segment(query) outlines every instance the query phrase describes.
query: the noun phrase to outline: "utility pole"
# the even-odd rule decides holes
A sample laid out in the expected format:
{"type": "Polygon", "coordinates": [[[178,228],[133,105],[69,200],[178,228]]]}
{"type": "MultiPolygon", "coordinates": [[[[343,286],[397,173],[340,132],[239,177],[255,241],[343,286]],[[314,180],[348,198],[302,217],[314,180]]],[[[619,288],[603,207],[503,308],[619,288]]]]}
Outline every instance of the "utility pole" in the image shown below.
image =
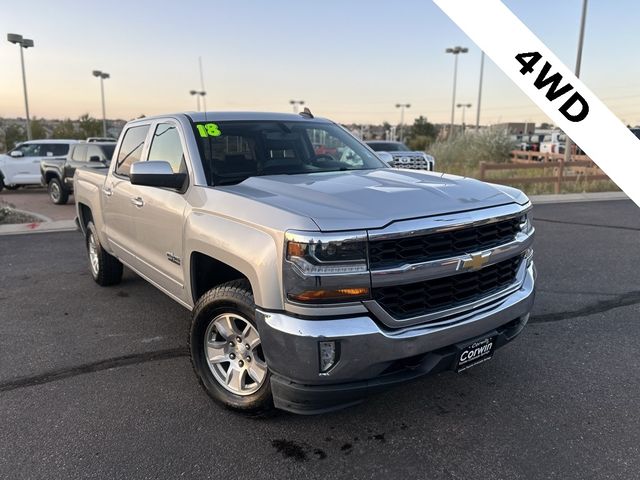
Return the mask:
{"type": "Polygon", "coordinates": [[[483,72],[484,68],[485,54],[482,50],[481,55],[480,73],[479,82],[478,99],[477,104],[476,123],[475,128],[476,134],[479,130],[480,119],[481,105],[482,92],[483,82],[483,72]]]}
{"type": "MultiPolygon", "coordinates": [[[[588,0],[583,0],[580,29],[578,46],[576,63],[575,68],[575,74],[579,79],[580,75],[584,38],[586,20],[587,8],[588,0]]],[[[567,135],[565,145],[565,154],[564,161],[569,162],[571,158],[571,153],[573,142],[567,135]]]]}
{"type": "Polygon", "coordinates": [[[198,57],[199,63],[199,68],[201,85],[201,89],[200,96],[202,96],[203,111],[205,112],[207,111],[206,102],[205,95],[206,97],[206,91],[204,86],[204,82],[202,64],[202,60],[201,56],[198,57]]]}

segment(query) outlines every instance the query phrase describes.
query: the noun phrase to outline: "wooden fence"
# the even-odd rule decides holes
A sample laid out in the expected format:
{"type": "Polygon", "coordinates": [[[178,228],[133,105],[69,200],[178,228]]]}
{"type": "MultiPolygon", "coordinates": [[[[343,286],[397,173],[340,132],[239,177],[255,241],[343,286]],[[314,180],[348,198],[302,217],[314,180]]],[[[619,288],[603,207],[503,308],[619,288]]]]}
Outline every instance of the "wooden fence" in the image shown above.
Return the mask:
{"type": "Polygon", "coordinates": [[[547,156],[548,160],[528,160],[515,158],[511,163],[494,163],[480,162],[479,179],[504,185],[520,184],[553,183],[555,193],[560,193],[563,182],[582,180],[606,180],[610,179],[590,160],[581,159],[572,160],[577,157],[589,158],[583,155],[579,156],[573,156],[571,162],[564,162],[564,154],[541,154],[537,152],[512,152],[519,154],[536,154],[540,156],[547,156]],[[542,169],[542,176],[512,176],[490,177],[486,176],[488,171],[501,171],[505,172],[529,170],[542,169]],[[552,175],[547,174],[548,169],[553,171],[552,175]]]}

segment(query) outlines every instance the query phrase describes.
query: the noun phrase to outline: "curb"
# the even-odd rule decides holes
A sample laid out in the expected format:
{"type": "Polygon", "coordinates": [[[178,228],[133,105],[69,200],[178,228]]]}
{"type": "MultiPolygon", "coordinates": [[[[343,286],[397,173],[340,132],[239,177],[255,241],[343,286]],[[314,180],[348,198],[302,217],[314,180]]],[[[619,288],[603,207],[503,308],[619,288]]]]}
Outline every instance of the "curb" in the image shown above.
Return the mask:
{"type": "Polygon", "coordinates": [[[528,196],[533,204],[562,203],[590,202],[597,201],[629,200],[629,197],[623,192],[596,192],[592,193],[557,194],[528,196]]]}
{"type": "Polygon", "coordinates": [[[0,225],[0,236],[5,235],[13,235],[37,233],[65,232],[78,230],[74,220],[64,220],[60,221],[49,221],[28,223],[20,224],[0,225]]]}

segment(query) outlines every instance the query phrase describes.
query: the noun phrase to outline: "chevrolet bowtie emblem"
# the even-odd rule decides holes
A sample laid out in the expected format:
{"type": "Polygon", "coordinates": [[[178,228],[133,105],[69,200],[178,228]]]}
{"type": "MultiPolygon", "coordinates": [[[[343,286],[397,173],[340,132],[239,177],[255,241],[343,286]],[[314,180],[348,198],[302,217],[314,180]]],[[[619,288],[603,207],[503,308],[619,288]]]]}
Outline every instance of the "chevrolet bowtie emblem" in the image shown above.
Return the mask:
{"type": "Polygon", "coordinates": [[[481,268],[488,263],[490,257],[492,252],[483,252],[475,254],[469,254],[467,258],[460,259],[459,261],[457,270],[476,270],[481,268]]]}

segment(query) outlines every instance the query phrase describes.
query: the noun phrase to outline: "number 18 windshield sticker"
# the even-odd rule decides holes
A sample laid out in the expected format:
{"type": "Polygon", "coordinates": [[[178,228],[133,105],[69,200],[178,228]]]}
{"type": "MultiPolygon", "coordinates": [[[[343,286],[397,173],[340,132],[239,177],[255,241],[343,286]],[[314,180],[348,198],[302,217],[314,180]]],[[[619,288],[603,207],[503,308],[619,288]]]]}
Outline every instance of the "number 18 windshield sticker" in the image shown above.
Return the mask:
{"type": "Polygon", "coordinates": [[[216,123],[207,123],[205,124],[197,124],[196,126],[201,137],[205,138],[210,137],[217,137],[223,134],[216,123]]]}

